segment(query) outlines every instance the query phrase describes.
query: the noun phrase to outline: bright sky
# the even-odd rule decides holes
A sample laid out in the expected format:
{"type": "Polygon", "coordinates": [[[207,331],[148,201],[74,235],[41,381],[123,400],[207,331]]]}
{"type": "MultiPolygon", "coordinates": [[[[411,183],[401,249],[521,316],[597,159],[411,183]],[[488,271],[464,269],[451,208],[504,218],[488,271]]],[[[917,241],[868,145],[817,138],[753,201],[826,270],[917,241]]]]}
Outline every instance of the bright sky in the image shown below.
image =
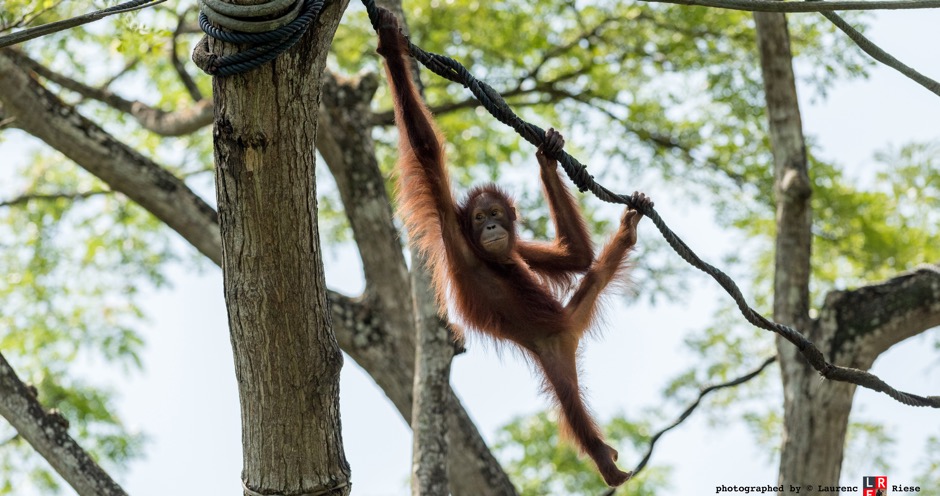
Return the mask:
{"type": "MultiPolygon", "coordinates": [[[[119,392],[119,409],[130,425],[150,436],[145,457],[120,479],[129,493],[138,496],[168,494],[239,494],[241,463],[239,408],[222,289],[221,271],[212,267],[200,274],[175,268],[170,275],[175,288],[150,294],[145,308],[152,321],[142,329],[147,341],[144,373],[123,377],[106,368],[92,381],[113,384],[119,392]]],[[[702,328],[725,296],[711,279],[695,276],[686,304],[625,307],[615,298],[610,306],[609,328],[601,340],[590,341],[584,355],[585,383],[589,389],[589,403],[603,420],[622,411],[629,414],[660,407],[662,386],[685,366],[681,360],[693,358],[683,350],[682,340],[702,328]]],[[[940,113],[940,98],[889,69],[878,66],[869,80],[836,85],[825,102],[802,101],[805,132],[819,143],[822,156],[851,168],[871,163],[873,152],[888,146],[940,138],[936,118],[940,113]]],[[[412,436],[404,421],[369,377],[348,358],[340,381],[345,450],[353,471],[353,494],[359,496],[407,495],[412,436]]],[[[776,481],[776,460],[758,447],[744,425],[734,416],[721,428],[708,426],[698,414],[658,443],[651,464],[670,464],[675,468],[671,495],[714,494],[715,485],[773,485],[776,481]]],[[[531,372],[508,352],[501,357],[484,346],[475,346],[454,361],[452,384],[484,436],[491,441],[499,426],[520,415],[530,414],[549,406],[531,372]]],[[[889,479],[894,483],[912,482],[927,434],[940,435],[936,411],[908,408],[880,394],[861,389],[856,396],[855,417],[883,423],[897,440],[889,479]]],[[[936,52],[940,11],[880,12],[868,34],[876,43],[909,65],[934,78],[940,78],[936,52]]],[[[925,394],[939,394],[940,382],[936,356],[924,335],[895,347],[876,361],[873,372],[898,388],[925,394]]],[[[681,237],[713,263],[720,266],[721,245],[715,245],[713,224],[706,213],[669,201],[669,193],[656,184],[636,185],[657,200],[657,210],[681,237]]],[[[352,296],[362,291],[360,268],[353,250],[332,250],[324,255],[329,287],[352,296]]],[[[862,475],[870,475],[872,453],[847,453],[842,482],[856,485],[862,475]]],[[[643,223],[639,238],[659,236],[649,223],[643,223]]],[[[631,467],[637,461],[626,457],[622,466],[631,467]]],[[[670,408],[665,417],[671,418],[680,412],[670,408]]]]}

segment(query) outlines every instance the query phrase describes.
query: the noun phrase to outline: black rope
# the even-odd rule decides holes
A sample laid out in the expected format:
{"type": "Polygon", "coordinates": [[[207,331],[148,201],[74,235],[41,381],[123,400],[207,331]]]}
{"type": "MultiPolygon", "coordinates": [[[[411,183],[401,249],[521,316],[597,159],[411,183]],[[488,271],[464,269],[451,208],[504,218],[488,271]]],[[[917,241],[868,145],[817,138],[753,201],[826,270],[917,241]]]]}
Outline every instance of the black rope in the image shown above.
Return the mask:
{"type": "Polygon", "coordinates": [[[230,43],[254,45],[245,50],[232,55],[222,56],[210,55],[208,63],[200,67],[206,72],[214,76],[227,76],[247,72],[266,64],[291,47],[299,40],[323,9],[326,0],[304,0],[300,15],[290,22],[271,31],[256,32],[227,31],[215,26],[205,11],[199,13],[199,26],[207,36],[230,43]]]}
{"type": "MultiPolygon", "coordinates": [[[[736,283],[725,273],[704,261],[689,248],[666,224],[653,208],[633,204],[628,196],[615,193],[597,183],[587,171],[586,167],[566,152],[562,151],[558,159],[567,175],[581,191],[589,191],[605,202],[623,204],[638,210],[652,221],[668,243],[686,262],[709,275],[732,297],[746,320],[754,326],[777,333],[796,346],[811,365],[826,379],[851,383],[886,394],[904,404],[911,406],[940,408],[940,396],[922,396],[897,390],[867,371],[838,366],[828,363],[819,349],[801,333],[793,328],[770,320],[749,306],[736,283]]],[[[545,130],[525,121],[515,114],[498,92],[488,85],[474,77],[463,65],[448,57],[424,51],[406,38],[409,50],[413,57],[439,76],[462,85],[470,90],[488,112],[501,122],[513,128],[524,139],[537,147],[545,141],[545,130]]],[[[378,30],[378,8],[373,0],[362,0],[374,29],[378,30]]]]}

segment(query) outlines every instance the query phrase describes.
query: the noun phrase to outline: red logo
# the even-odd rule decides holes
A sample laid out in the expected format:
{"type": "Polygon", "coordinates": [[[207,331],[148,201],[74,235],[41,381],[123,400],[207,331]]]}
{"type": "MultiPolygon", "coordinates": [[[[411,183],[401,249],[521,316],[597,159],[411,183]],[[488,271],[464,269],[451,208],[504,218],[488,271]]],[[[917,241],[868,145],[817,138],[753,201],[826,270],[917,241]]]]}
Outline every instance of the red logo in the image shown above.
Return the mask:
{"type": "Polygon", "coordinates": [[[863,479],[863,491],[862,496],[887,496],[887,476],[865,476],[863,479]]]}

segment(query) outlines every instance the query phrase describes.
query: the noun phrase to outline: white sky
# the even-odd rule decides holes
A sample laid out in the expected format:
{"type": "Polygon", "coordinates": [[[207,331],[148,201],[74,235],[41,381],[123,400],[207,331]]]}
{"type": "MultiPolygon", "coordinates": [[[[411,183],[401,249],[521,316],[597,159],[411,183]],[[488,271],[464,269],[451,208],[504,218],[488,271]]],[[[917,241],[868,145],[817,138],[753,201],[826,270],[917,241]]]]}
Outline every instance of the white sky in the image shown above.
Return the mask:
{"type": "MultiPolygon", "coordinates": [[[[241,465],[238,399],[223,299],[221,271],[212,267],[200,275],[174,268],[170,274],[175,288],[150,294],[145,307],[152,321],[142,329],[148,343],[144,355],[146,372],[126,377],[104,369],[92,381],[116,385],[122,417],[150,437],[145,457],[120,479],[128,493],[137,496],[167,494],[239,494],[241,465]]],[[[717,304],[727,298],[710,279],[694,277],[687,305],[636,305],[626,308],[613,299],[608,322],[613,323],[601,339],[589,343],[584,356],[585,382],[590,391],[589,402],[602,420],[621,412],[629,414],[660,405],[662,386],[686,365],[674,358],[689,358],[681,342],[710,319],[717,304]]],[[[836,85],[825,102],[802,101],[805,132],[820,144],[820,155],[849,167],[870,163],[874,151],[892,145],[940,138],[940,98],[881,65],[873,69],[870,80],[836,85]]],[[[406,495],[411,453],[410,430],[372,380],[347,357],[341,380],[341,402],[345,449],[353,471],[354,496],[406,495]]],[[[698,414],[660,440],[650,463],[674,465],[672,495],[714,494],[715,485],[773,485],[776,481],[776,465],[735,416],[721,429],[707,425],[698,414]]],[[[538,380],[508,352],[501,358],[483,346],[475,346],[454,361],[452,384],[487,440],[514,416],[534,413],[549,405],[538,393],[538,380]]],[[[887,474],[892,483],[912,482],[927,434],[940,435],[937,411],[905,407],[882,395],[859,389],[855,412],[865,419],[883,423],[898,441],[892,457],[894,468],[887,474]]],[[[909,65],[934,78],[940,78],[936,47],[940,45],[940,11],[880,12],[868,33],[876,43],[909,65]]],[[[877,361],[872,371],[899,388],[922,394],[939,394],[940,386],[937,358],[924,336],[896,346],[877,361]]],[[[714,227],[707,214],[671,201],[657,184],[638,185],[657,200],[657,210],[688,244],[718,265],[720,252],[705,245],[714,245],[714,227]]],[[[324,255],[329,287],[353,296],[362,290],[359,262],[353,250],[333,250],[324,255]]],[[[868,453],[846,454],[861,463],[843,468],[843,483],[857,485],[861,475],[871,475],[868,453]]],[[[639,237],[659,236],[649,223],[643,223],[639,237]]],[[[631,468],[638,460],[622,457],[622,467],[631,468]]],[[[668,419],[679,413],[670,409],[668,419]]],[[[806,481],[823,484],[836,481],[806,481]]]]}

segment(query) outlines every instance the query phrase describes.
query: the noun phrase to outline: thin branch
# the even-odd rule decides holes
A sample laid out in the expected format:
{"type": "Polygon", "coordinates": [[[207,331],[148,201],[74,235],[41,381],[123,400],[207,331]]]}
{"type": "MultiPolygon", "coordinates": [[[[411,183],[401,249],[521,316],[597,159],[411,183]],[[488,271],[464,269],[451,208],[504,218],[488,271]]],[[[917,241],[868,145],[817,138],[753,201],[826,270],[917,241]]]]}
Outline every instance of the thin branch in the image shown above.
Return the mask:
{"type": "Polygon", "coordinates": [[[135,102],[115,94],[105,88],[95,88],[52,70],[31,58],[22,52],[16,49],[5,52],[20,66],[68,90],[76,92],[83,97],[102,102],[122,112],[131,113],[135,102]]]}
{"type": "Polygon", "coordinates": [[[587,29],[566,44],[553,47],[546,51],[539,62],[522,77],[519,81],[520,85],[527,79],[537,80],[539,73],[544,66],[551,60],[562,55],[576,47],[583,41],[592,39],[598,37],[603,29],[609,24],[616,23],[619,19],[611,17],[606,17],[598,22],[593,28],[587,29]]]}
{"type": "Polygon", "coordinates": [[[122,97],[105,88],[95,88],[52,70],[27,56],[19,50],[10,49],[3,52],[21,66],[66,89],[77,93],[84,97],[102,102],[133,117],[146,129],[162,136],[179,136],[191,133],[211,123],[213,116],[213,104],[211,100],[200,100],[190,107],[169,112],[155,108],[138,101],[132,101],[122,97]]]}
{"type": "Polygon", "coordinates": [[[655,445],[662,435],[684,422],[694,411],[699,405],[706,395],[717,390],[733,387],[747,382],[761,374],[765,368],[777,360],[776,354],[765,359],[763,363],[754,370],[742,376],[727,382],[714,385],[703,388],[694,402],[689,405],[686,409],[673,423],[657,432],[651,437],[649,447],[646,454],[633,471],[634,475],[640,472],[647,464],[652,454],[655,445]]]}
{"type": "Polygon", "coordinates": [[[0,26],[0,32],[28,25],[44,14],[55,9],[61,5],[63,1],[59,0],[32,12],[24,14],[20,19],[7,25],[0,26]]]}
{"type": "Polygon", "coordinates": [[[940,0],[885,0],[863,1],[846,0],[826,1],[804,1],[754,0],[639,0],[645,2],[650,2],[694,6],[702,6],[754,12],[824,12],[840,10],[891,10],[914,9],[930,9],[940,7],[940,0]]]}
{"type": "Polygon", "coordinates": [[[138,2],[128,2],[129,6],[123,7],[120,5],[110,8],[75,17],[34,27],[8,35],[0,37],[0,48],[9,46],[27,41],[32,39],[93,22],[114,14],[129,12],[145,8],[165,2],[167,0],[153,0],[141,4],[138,2]]]}
{"type": "MultiPolygon", "coordinates": [[[[904,64],[894,57],[883,50],[866,37],[838,15],[832,12],[819,12],[829,20],[848,36],[865,52],[876,60],[890,67],[895,69],[905,76],[921,85],[930,91],[940,96],[940,83],[924,75],[912,68],[904,64]]],[[[831,2],[814,2],[814,4],[825,3],[831,2]]]]}
{"type": "Polygon", "coordinates": [[[6,112],[17,118],[16,126],[44,141],[106,183],[110,189],[121,192],[179,232],[201,252],[214,261],[222,260],[216,211],[175,176],[139,152],[128,147],[100,127],[83,116],[75,108],[65,104],[33,78],[9,56],[12,50],[0,50],[0,100],[6,112]]]}
{"type": "MultiPolygon", "coordinates": [[[[654,148],[679,152],[684,160],[690,164],[709,168],[724,175],[733,181],[740,189],[746,182],[744,177],[722,167],[713,160],[698,160],[693,155],[693,146],[681,142],[678,138],[632,125],[629,120],[618,116],[611,110],[601,104],[621,105],[616,102],[613,102],[587,92],[576,93],[550,86],[546,88],[540,86],[536,89],[553,96],[552,101],[563,99],[572,100],[583,104],[599,112],[612,121],[621,124],[626,132],[633,134],[642,141],[649,142],[654,148]]],[[[550,103],[542,101],[537,103],[550,103]]]]}
{"type": "Polygon", "coordinates": [[[194,101],[200,101],[204,99],[202,94],[192,76],[187,72],[183,63],[178,55],[177,46],[178,39],[182,32],[185,25],[185,17],[188,12],[185,12],[179,16],[179,21],[177,27],[172,36],[170,55],[172,64],[179,76],[181,81],[194,101]]]}
{"type": "Polygon", "coordinates": [[[98,87],[103,91],[109,87],[116,81],[120,78],[128,73],[136,67],[140,62],[142,58],[136,57],[131,60],[119,71],[113,75],[109,78],[102,84],[98,87]]]}
{"type": "Polygon", "coordinates": [[[28,203],[34,201],[52,201],[60,199],[76,200],[90,198],[88,197],[113,193],[112,191],[102,190],[92,190],[94,191],[67,193],[45,194],[24,194],[6,201],[0,201],[0,208],[16,206],[28,203]]]}

